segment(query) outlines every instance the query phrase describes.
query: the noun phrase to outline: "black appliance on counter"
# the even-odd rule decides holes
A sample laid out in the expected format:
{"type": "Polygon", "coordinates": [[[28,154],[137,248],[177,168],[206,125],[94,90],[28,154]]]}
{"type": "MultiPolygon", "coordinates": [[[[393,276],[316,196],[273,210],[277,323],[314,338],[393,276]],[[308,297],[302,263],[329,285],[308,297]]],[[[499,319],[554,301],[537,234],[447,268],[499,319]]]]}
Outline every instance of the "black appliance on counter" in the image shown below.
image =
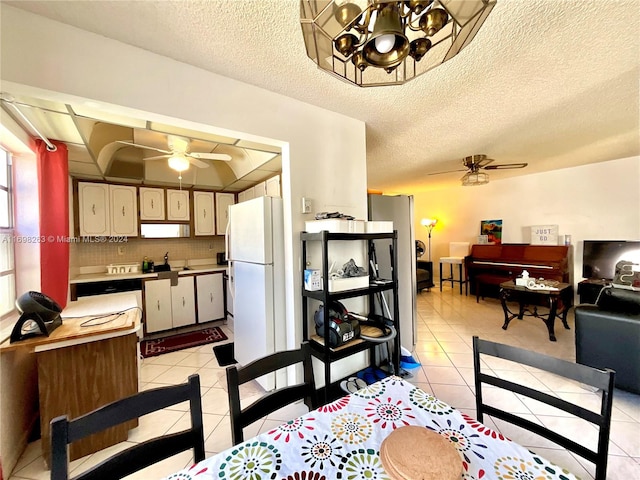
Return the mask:
{"type": "Polygon", "coordinates": [[[228,262],[226,258],[226,252],[219,252],[216,254],[217,258],[217,264],[220,265],[228,265],[228,262]]]}

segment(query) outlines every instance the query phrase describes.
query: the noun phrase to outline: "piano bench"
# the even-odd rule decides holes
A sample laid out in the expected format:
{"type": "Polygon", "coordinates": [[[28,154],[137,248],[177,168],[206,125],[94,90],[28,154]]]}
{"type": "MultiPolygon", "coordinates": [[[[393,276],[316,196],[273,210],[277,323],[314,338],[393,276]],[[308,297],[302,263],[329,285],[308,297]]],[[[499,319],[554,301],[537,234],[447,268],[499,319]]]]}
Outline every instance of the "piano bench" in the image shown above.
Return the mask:
{"type": "Polygon", "coordinates": [[[512,277],[497,274],[487,273],[479,274],[474,276],[473,285],[477,303],[479,303],[480,296],[484,299],[486,288],[490,286],[492,290],[496,290],[496,297],[497,299],[501,283],[512,280],[512,277]]]}

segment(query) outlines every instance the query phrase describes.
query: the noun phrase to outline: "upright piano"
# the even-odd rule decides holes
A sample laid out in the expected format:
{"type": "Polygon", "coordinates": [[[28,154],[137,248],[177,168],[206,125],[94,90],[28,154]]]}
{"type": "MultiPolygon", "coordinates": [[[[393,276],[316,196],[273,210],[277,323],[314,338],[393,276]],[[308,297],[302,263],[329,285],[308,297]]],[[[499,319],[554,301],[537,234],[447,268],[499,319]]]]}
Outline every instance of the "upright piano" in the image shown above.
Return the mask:
{"type": "Polygon", "coordinates": [[[569,283],[569,246],[555,246],[520,244],[501,244],[497,245],[481,244],[472,245],[471,254],[465,258],[465,266],[472,293],[476,293],[476,299],[487,294],[497,296],[500,283],[513,279],[522,274],[523,270],[527,270],[531,278],[541,278],[569,283]]]}

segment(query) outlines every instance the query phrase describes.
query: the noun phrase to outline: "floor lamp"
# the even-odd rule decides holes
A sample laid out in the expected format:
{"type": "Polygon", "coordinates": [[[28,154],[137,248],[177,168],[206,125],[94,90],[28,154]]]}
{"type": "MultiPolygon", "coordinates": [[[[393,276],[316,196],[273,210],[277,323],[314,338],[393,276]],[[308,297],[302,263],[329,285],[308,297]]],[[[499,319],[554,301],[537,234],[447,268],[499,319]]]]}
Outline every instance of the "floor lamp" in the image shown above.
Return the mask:
{"type": "Polygon", "coordinates": [[[437,223],[437,219],[433,219],[425,218],[421,220],[421,224],[427,228],[428,232],[428,258],[430,262],[431,260],[431,234],[434,227],[437,223]]]}

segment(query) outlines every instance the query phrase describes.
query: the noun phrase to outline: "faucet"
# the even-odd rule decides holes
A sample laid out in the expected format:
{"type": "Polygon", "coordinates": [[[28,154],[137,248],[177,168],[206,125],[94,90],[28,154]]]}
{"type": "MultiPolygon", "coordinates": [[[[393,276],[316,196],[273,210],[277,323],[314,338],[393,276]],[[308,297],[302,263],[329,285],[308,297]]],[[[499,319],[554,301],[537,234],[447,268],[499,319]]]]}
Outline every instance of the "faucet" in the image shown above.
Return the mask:
{"type": "Polygon", "coordinates": [[[166,252],[164,258],[164,264],[167,265],[168,265],[168,252],[166,252]]]}

